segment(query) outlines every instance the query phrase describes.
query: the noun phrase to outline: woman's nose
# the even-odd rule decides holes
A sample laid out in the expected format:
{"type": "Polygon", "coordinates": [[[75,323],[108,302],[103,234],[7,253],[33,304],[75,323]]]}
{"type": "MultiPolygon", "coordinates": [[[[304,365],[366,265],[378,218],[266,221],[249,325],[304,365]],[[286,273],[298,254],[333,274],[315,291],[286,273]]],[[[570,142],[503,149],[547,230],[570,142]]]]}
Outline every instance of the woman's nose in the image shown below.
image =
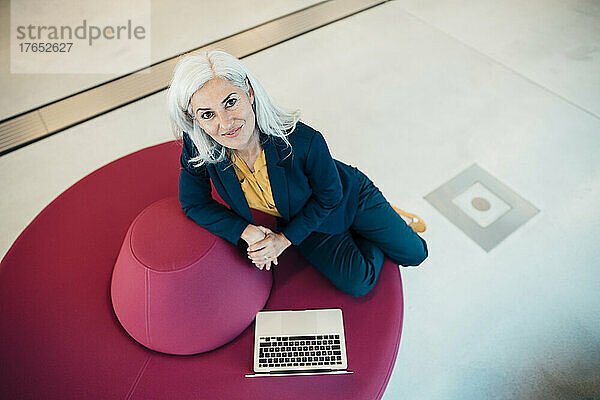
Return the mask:
{"type": "Polygon", "coordinates": [[[223,130],[227,130],[228,129],[233,128],[233,120],[232,115],[228,112],[224,110],[217,110],[217,114],[220,122],[220,124],[223,130]]]}

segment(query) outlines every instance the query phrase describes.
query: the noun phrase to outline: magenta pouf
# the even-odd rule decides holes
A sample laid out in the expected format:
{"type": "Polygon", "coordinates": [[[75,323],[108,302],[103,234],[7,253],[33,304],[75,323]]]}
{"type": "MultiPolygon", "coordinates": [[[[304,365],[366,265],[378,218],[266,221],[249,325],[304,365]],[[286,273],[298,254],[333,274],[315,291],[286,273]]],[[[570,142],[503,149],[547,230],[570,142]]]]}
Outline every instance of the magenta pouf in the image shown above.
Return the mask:
{"type": "MultiPolygon", "coordinates": [[[[341,308],[344,316],[349,369],[356,372],[348,375],[245,378],[252,370],[254,327],[253,323],[232,341],[211,351],[194,355],[173,355],[151,350],[135,341],[122,327],[112,308],[110,291],[113,268],[130,225],[145,207],[166,197],[177,196],[181,143],[174,141],[143,149],[119,159],[93,172],[70,187],[38,214],[17,239],[0,264],[0,381],[0,399],[218,399],[235,400],[378,399],[382,397],[395,363],[402,331],[403,299],[399,268],[389,260],[384,261],[376,286],[366,296],[355,298],[337,289],[300,255],[293,246],[285,250],[273,272],[273,285],[265,310],[294,310],[312,308],[341,308]]],[[[253,210],[256,223],[275,229],[275,217],[253,210]]],[[[214,189],[213,196],[222,202],[214,189]]]]}
{"type": "Polygon", "coordinates": [[[265,270],[261,271],[240,255],[237,247],[201,227],[185,215],[176,197],[167,197],[150,205],[141,212],[132,223],[126,235],[114,268],[111,283],[111,296],[114,311],[124,329],[138,342],[149,348],[163,353],[185,355],[200,353],[212,350],[233,340],[252,323],[256,315],[266,304],[272,285],[272,272],[265,270]]]}

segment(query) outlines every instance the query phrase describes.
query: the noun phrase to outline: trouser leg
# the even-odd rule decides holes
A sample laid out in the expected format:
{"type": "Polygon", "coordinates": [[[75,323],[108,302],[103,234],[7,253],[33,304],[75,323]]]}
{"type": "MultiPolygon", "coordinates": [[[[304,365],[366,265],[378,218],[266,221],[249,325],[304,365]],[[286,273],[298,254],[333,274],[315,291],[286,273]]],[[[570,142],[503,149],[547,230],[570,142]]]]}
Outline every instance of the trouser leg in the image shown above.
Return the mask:
{"type": "Polygon", "coordinates": [[[349,230],[338,234],[329,234],[313,231],[297,248],[303,256],[335,285],[342,290],[357,297],[366,294],[375,284],[386,256],[399,265],[419,265],[427,256],[428,252],[426,242],[415,233],[393,209],[379,190],[367,176],[361,173],[359,205],[355,219],[349,230]]]}
{"type": "Polygon", "coordinates": [[[428,253],[426,242],[410,228],[398,213],[394,210],[378,188],[374,184],[363,172],[359,171],[361,183],[359,205],[355,219],[351,227],[355,234],[366,239],[381,249],[386,256],[395,263],[404,266],[417,266],[427,257],[428,253]]]}
{"type": "Polygon", "coordinates": [[[347,231],[339,234],[329,234],[317,232],[312,232],[297,248],[302,255],[337,287],[343,291],[356,297],[366,294],[374,286],[384,261],[384,255],[381,250],[361,238],[355,238],[347,231]]]}

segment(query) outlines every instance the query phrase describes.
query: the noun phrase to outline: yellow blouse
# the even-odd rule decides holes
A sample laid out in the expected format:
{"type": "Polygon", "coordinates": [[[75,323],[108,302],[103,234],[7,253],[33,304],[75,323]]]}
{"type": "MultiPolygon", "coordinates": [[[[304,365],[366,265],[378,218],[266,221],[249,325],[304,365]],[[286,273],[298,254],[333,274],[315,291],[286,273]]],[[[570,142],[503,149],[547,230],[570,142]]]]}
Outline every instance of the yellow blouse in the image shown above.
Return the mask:
{"type": "Polygon", "coordinates": [[[275,216],[282,217],[275,206],[267,171],[265,153],[263,149],[254,164],[254,172],[250,171],[243,159],[233,152],[232,156],[236,174],[240,183],[248,203],[249,207],[262,211],[275,216]]]}

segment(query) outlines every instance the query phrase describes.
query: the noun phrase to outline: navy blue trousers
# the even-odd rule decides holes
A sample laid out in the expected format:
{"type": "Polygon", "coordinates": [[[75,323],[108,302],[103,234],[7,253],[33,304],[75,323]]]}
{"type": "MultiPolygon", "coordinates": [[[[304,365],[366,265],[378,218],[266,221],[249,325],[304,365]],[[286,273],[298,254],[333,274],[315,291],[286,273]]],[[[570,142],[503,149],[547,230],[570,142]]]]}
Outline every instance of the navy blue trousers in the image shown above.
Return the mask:
{"type": "Polygon", "coordinates": [[[358,170],[360,177],[360,187],[359,204],[356,216],[349,230],[338,234],[332,234],[313,232],[297,246],[299,252],[337,287],[343,291],[356,297],[366,295],[374,286],[386,256],[396,264],[406,266],[417,266],[429,255],[426,242],[408,226],[402,218],[391,206],[381,192],[365,174],[358,170]]]}

